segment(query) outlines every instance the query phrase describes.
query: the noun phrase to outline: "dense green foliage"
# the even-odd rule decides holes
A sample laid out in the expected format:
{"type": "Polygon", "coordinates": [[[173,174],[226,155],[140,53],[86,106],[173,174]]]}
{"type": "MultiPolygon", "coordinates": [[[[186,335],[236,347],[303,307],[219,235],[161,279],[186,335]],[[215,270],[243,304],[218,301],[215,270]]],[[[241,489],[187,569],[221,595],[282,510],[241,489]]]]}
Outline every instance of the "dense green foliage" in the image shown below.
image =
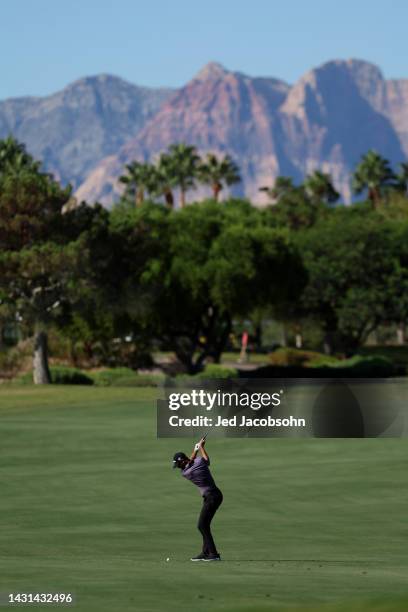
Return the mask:
{"type": "Polygon", "coordinates": [[[383,321],[405,321],[408,315],[407,291],[408,269],[405,264],[406,248],[401,241],[401,235],[406,233],[408,226],[385,220],[374,213],[369,213],[363,209],[350,210],[342,208],[334,211],[324,219],[317,222],[314,227],[298,236],[298,242],[308,274],[309,281],[302,298],[302,303],[307,312],[318,319],[325,333],[325,342],[331,352],[353,353],[383,321]]]}
{"type": "Polygon", "coordinates": [[[302,368],[304,373],[315,377],[324,376],[328,373],[333,377],[338,376],[345,377],[349,376],[356,377],[386,377],[394,375],[407,374],[407,364],[399,362],[395,359],[381,355],[384,350],[382,346],[378,354],[355,355],[347,359],[341,359],[313,351],[302,350],[291,348],[280,348],[273,352],[269,357],[268,362],[272,367],[279,368],[285,368],[289,373],[295,369],[302,368]]]}
{"type": "Polygon", "coordinates": [[[47,351],[45,329],[54,320],[63,315],[65,305],[68,301],[69,288],[75,281],[75,271],[80,255],[74,240],[70,241],[63,230],[67,219],[62,216],[63,206],[69,201],[70,189],[63,189],[49,176],[40,172],[38,165],[25,151],[23,147],[9,139],[0,144],[0,304],[7,316],[10,312],[28,328],[36,332],[36,349],[39,367],[34,373],[37,382],[50,382],[46,356],[47,351]]]}
{"type": "Polygon", "coordinates": [[[0,323],[17,337],[34,337],[35,382],[47,382],[50,378],[47,362],[47,334],[51,328],[69,347],[69,360],[76,367],[151,367],[153,350],[173,351],[185,372],[196,374],[211,362],[217,363],[226,347],[238,348],[235,337],[250,329],[251,341],[261,348],[263,320],[279,321],[301,344],[303,331],[312,328],[317,339],[313,347],[344,357],[355,354],[372,334],[385,327],[398,329],[401,339],[408,316],[408,202],[406,194],[406,164],[402,164],[399,174],[393,172],[387,161],[370,151],[355,170],[355,190],[368,190],[369,201],[348,206],[332,206],[338,195],[329,176],[317,170],[305,178],[304,185],[295,185],[290,178],[280,177],[272,189],[266,189],[275,202],[261,211],[242,200],[232,198],[220,204],[217,200],[221,188],[239,180],[238,168],[228,156],[221,159],[211,154],[202,160],[191,145],[177,144],[161,155],[155,165],[133,162],[122,179],[126,186],[123,198],[110,212],[99,206],[73,206],[69,187],[63,190],[15,140],[0,141],[0,323]],[[174,191],[178,190],[183,206],[186,192],[199,181],[211,185],[214,198],[174,209],[174,191]]]}

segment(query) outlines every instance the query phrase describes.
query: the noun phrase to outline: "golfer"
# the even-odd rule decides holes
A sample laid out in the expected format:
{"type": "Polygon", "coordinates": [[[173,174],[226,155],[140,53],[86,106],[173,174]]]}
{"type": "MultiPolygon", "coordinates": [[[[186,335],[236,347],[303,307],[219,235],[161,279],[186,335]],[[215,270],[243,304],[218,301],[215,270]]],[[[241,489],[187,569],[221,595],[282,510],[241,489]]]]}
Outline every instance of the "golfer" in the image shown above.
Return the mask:
{"type": "Polygon", "coordinates": [[[220,561],[221,558],[216,548],[212,535],[210,527],[211,522],[216,512],[223,500],[222,492],[218,489],[209,470],[210,460],[205,448],[205,437],[203,437],[195,446],[189,459],[184,452],[178,452],[174,455],[173,462],[173,467],[182,469],[182,476],[189,480],[198,487],[203,498],[203,504],[198,523],[198,528],[202,535],[203,539],[203,545],[201,553],[191,559],[191,561],[220,561]],[[198,452],[201,456],[197,457],[198,452]]]}

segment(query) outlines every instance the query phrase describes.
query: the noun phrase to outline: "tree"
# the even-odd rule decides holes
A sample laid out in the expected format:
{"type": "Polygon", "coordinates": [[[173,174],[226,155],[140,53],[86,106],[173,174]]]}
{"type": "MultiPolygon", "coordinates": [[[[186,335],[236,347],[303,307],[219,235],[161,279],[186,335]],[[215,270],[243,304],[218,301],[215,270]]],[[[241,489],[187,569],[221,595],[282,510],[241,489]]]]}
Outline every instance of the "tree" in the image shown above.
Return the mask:
{"type": "Polygon", "coordinates": [[[298,187],[280,196],[277,205],[268,207],[265,209],[264,213],[267,218],[266,221],[275,225],[286,227],[292,230],[297,231],[314,225],[319,219],[327,214],[328,208],[324,203],[319,200],[312,202],[307,196],[303,187],[298,187]]]}
{"type": "Polygon", "coordinates": [[[377,208],[382,198],[384,188],[391,186],[395,186],[395,176],[389,164],[389,161],[382,157],[375,150],[370,150],[367,154],[363,156],[353,175],[352,187],[355,193],[359,194],[368,189],[368,197],[374,208],[377,208]]]}
{"type": "Polygon", "coordinates": [[[399,268],[401,272],[400,278],[398,284],[395,288],[395,296],[392,311],[390,314],[390,320],[397,324],[397,335],[398,343],[404,343],[405,328],[408,322],[408,232],[408,223],[406,217],[403,222],[400,220],[395,224],[394,245],[394,250],[397,255],[399,268]]]}
{"type": "Polygon", "coordinates": [[[294,230],[312,226],[320,215],[325,212],[325,207],[320,199],[311,201],[306,192],[304,185],[295,185],[292,178],[284,176],[279,176],[276,180],[273,188],[265,187],[260,188],[260,191],[264,191],[274,202],[275,206],[267,207],[265,211],[266,221],[276,226],[284,226],[294,230]]]}
{"type": "Polygon", "coordinates": [[[3,140],[0,140],[0,174],[9,173],[17,174],[22,171],[30,169],[34,172],[39,170],[40,166],[40,162],[34,160],[32,156],[27,152],[24,144],[20,143],[11,136],[3,140]]]}
{"type": "Polygon", "coordinates": [[[89,242],[90,262],[90,269],[87,275],[90,280],[90,286],[97,293],[99,306],[109,310],[113,318],[113,327],[115,341],[132,348],[133,361],[132,366],[146,365],[148,354],[154,342],[158,342],[158,335],[153,316],[154,306],[163,289],[162,266],[166,266],[169,234],[168,221],[170,210],[162,205],[147,202],[137,209],[120,205],[116,206],[110,214],[107,237],[97,235],[89,242]]]}
{"type": "Polygon", "coordinates": [[[137,161],[134,161],[127,165],[126,166],[127,172],[128,173],[119,177],[119,181],[126,184],[124,196],[132,199],[136,204],[138,206],[142,205],[145,199],[145,193],[154,194],[157,189],[157,183],[158,179],[157,175],[157,171],[154,165],[147,163],[141,163],[137,161]]]}
{"type": "Polygon", "coordinates": [[[168,168],[168,174],[171,174],[174,183],[180,190],[180,207],[184,208],[186,201],[186,194],[187,190],[195,187],[195,179],[197,176],[198,165],[200,160],[195,147],[182,143],[169,145],[167,162],[168,168]]]}
{"type": "Polygon", "coordinates": [[[324,332],[326,352],[342,352],[348,355],[352,354],[380,324],[401,317],[401,313],[396,314],[401,306],[402,288],[406,289],[408,268],[401,265],[396,236],[397,223],[387,222],[378,214],[365,210],[352,209],[338,209],[311,228],[297,234],[296,240],[308,274],[308,283],[302,296],[301,303],[304,314],[321,323],[324,332]]]}
{"type": "Polygon", "coordinates": [[[397,180],[400,188],[402,192],[406,195],[408,195],[408,162],[399,163],[400,171],[397,176],[397,180]]]}
{"type": "Polygon", "coordinates": [[[202,182],[211,186],[213,194],[214,200],[218,202],[219,195],[225,184],[225,185],[229,186],[239,182],[241,180],[238,167],[231,158],[231,157],[227,155],[220,159],[216,155],[209,153],[204,161],[201,162],[198,168],[198,175],[201,181],[202,182]]]}
{"type": "MultiPolygon", "coordinates": [[[[124,237],[114,240],[110,228],[110,212],[98,205],[91,207],[83,204],[64,214],[62,218],[64,234],[69,242],[76,240],[77,249],[80,253],[80,265],[70,271],[74,282],[70,284],[68,308],[65,309],[64,316],[58,318],[58,326],[64,336],[68,339],[71,351],[71,358],[76,366],[81,355],[85,356],[88,364],[101,365],[111,365],[115,334],[115,304],[120,301],[121,283],[121,272],[123,257],[122,245],[124,237]],[[113,298],[113,292],[116,297],[116,303],[113,298]]],[[[138,211],[134,206],[121,203],[114,208],[138,211]]]]}
{"type": "Polygon", "coordinates": [[[307,195],[314,201],[319,201],[327,203],[334,203],[341,197],[334,187],[330,175],[317,170],[307,176],[304,182],[304,187],[307,195]]]}
{"type": "Polygon", "coordinates": [[[156,179],[155,194],[164,197],[167,207],[171,209],[174,207],[174,196],[173,191],[177,183],[175,173],[173,168],[174,162],[173,158],[168,154],[162,153],[159,158],[157,166],[157,174],[156,179]]]}
{"type": "Polygon", "coordinates": [[[265,192],[274,202],[279,202],[281,198],[293,193],[297,191],[299,188],[295,186],[292,178],[285,176],[278,176],[276,179],[273,187],[264,186],[260,187],[259,191],[265,192]]]}
{"type": "Polygon", "coordinates": [[[65,306],[70,284],[73,280],[72,270],[77,266],[79,254],[74,245],[64,246],[49,242],[42,245],[36,245],[30,248],[25,248],[18,252],[4,252],[0,257],[0,269],[3,275],[2,286],[6,281],[7,288],[5,293],[7,300],[12,302],[18,317],[34,330],[33,379],[35,384],[45,384],[50,382],[50,374],[48,364],[47,330],[50,324],[60,315],[65,306]]]}
{"type": "Polygon", "coordinates": [[[222,208],[213,201],[207,201],[169,216],[166,237],[168,244],[161,257],[150,264],[149,282],[155,281],[157,291],[151,303],[150,319],[163,345],[175,352],[179,360],[189,373],[200,371],[208,358],[218,362],[232,330],[232,318],[247,316],[257,306],[267,303],[274,303],[295,298],[293,289],[303,270],[297,253],[290,241],[286,230],[263,226],[261,213],[247,205],[227,201],[222,208]]]}
{"type": "Polygon", "coordinates": [[[68,289],[76,263],[78,254],[74,242],[69,244],[65,235],[62,210],[70,195],[70,187],[63,189],[48,175],[38,172],[38,165],[29,158],[23,164],[20,154],[24,155],[21,148],[17,158],[16,166],[8,162],[6,168],[0,175],[0,296],[1,302],[13,310],[15,317],[34,331],[34,383],[50,383],[47,354],[47,328],[51,320],[55,319],[64,308],[68,289]]]}

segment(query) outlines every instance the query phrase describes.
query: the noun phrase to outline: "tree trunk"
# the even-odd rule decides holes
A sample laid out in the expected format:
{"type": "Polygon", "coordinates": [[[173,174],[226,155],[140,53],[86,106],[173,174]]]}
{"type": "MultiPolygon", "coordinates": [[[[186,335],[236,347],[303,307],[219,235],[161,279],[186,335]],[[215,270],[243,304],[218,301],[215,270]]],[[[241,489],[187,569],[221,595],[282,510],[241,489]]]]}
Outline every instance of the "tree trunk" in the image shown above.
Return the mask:
{"type": "Polygon", "coordinates": [[[255,326],[255,336],[254,340],[257,351],[260,352],[262,349],[263,337],[262,322],[261,322],[256,325],[255,326]]]}
{"type": "Polygon", "coordinates": [[[372,205],[374,209],[378,209],[381,198],[381,194],[378,188],[371,188],[370,190],[369,188],[368,196],[372,203],[372,205]]]}
{"type": "Polygon", "coordinates": [[[303,345],[303,341],[301,333],[297,332],[295,336],[295,344],[296,348],[301,349],[303,345]]]}
{"type": "Polygon", "coordinates": [[[232,329],[232,323],[230,315],[227,312],[224,316],[223,329],[219,336],[215,341],[214,345],[210,353],[213,358],[215,363],[219,364],[221,360],[222,353],[225,349],[227,343],[232,329]]]}
{"type": "Polygon", "coordinates": [[[404,345],[405,343],[405,327],[403,323],[402,323],[398,326],[397,331],[397,344],[400,345],[404,345]]]}
{"type": "Polygon", "coordinates": [[[167,206],[172,209],[174,208],[174,199],[172,191],[170,189],[166,189],[165,194],[165,201],[167,206]]]}
{"type": "Polygon", "coordinates": [[[48,350],[47,335],[45,331],[41,330],[35,332],[34,343],[33,368],[33,378],[34,384],[51,384],[51,377],[48,364],[48,350]]]}
{"type": "Polygon", "coordinates": [[[79,367],[79,363],[78,356],[76,348],[76,342],[71,340],[70,343],[70,356],[71,360],[73,363],[74,367],[79,367]]]}
{"type": "Polygon", "coordinates": [[[136,207],[140,207],[143,204],[144,200],[144,190],[142,189],[138,189],[136,195],[136,207]]]}
{"type": "Polygon", "coordinates": [[[324,354],[328,355],[332,355],[334,352],[334,343],[333,334],[330,332],[326,331],[323,342],[323,350],[324,354]]]}
{"type": "Polygon", "coordinates": [[[282,324],[282,332],[281,341],[282,347],[286,348],[288,345],[288,338],[286,326],[285,324],[282,324]]]}
{"type": "Polygon", "coordinates": [[[186,196],[184,188],[181,188],[180,191],[180,208],[184,208],[185,206],[186,200],[186,196]]]}
{"type": "Polygon", "coordinates": [[[212,187],[213,192],[213,196],[214,200],[218,202],[219,198],[220,190],[221,192],[222,187],[220,183],[214,183],[212,187]]]}

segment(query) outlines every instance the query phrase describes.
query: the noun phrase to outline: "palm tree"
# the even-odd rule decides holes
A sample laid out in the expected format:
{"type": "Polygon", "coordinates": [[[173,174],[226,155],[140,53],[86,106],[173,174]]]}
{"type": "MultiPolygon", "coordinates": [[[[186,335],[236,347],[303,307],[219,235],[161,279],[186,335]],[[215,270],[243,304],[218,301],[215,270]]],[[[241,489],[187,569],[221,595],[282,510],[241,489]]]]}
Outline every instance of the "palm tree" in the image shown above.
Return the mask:
{"type": "Polygon", "coordinates": [[[168,152],[169,159],[168,164],[169,171],[171,171],[174,182],[180,189],[180,207],[183,208],[186,202],[186,193],[189,188],[194,188],[195,184],[194,179],[196,178],[198,166],[200,159],[194,146],[191,146],[184,143],[180,143],[170,145],[168,152]]]}
{"type": "Polygon", "coordinates": [[[210,152],[199,166],[198,171],[198,175],[201,181],[202,182],[211,186],[213,193],[214,200],[218,201],[220,192],[223,188],[224,184],[228,186],[240,182],[241,178],[239,174],[239,168],[231,158],[231,157],[227,155],[220,159],[215,155],[210,152]]]}
{"type": "Polygon", "coordinates": [[[395,185],[395,176],[389,164],[389,161],[382,157],[375,150],[370,150],[367,154],[362,157],[353,175],[353,190],[357,195],[367,189],[368,191],[368,197],[372,203],[373,207],[377,207],[381,199],[384,187],[395,185]]]}
{"type": "Polygon", "coordinates": [[[126,164],[127,174],[120,176],[119,181],[126,185],[125,192],[125,196],[129,196],[135,200],[136,206],[140,206],[145,201],[145,193],[153,194],[156,188],[157,176],[156,168],[152,165],[147,163],[143,163],[136,161],[134,161],[127,165],[126,164]]]}
{"type": "Polygon", "coordinates": [[[280,176],[276,178],[276,179],[273,187],[264,186],[258,189],[260,191],[265,192],[271,199],[277,202],[283,197],[293,192],[298,189],[294,184],[291,177],[284,176],[280,176]]]}
{"type": "Polygon", "coordinates": [[[176,181],[174,169],[174,159],[168,154],[162,153],[159,158],[156,168],[157,172],[156,177],[155,193],[160,196],[164,196],[166,204],[169,208],[174,208],[174,197],[173,190],[176,185],[176,181]]]}
{"type": "Polygon", "coordinates": [[[318,170],[307,176],[304,182],[304,187],[307,194],[312,200],[315,200],[328,203],[334,203],[339,199],[340,195],[333,186],[331,176],[318,170]]]}

